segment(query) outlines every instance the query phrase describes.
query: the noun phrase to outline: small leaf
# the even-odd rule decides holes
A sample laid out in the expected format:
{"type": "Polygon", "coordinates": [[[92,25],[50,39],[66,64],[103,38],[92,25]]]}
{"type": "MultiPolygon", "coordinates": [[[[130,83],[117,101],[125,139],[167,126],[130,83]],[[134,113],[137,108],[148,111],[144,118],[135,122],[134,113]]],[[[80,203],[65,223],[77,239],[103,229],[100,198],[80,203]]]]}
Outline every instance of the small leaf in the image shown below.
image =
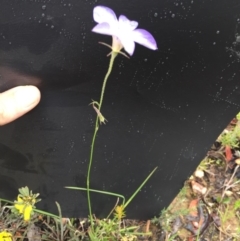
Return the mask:
{"type": "Polygon", "coordinates": [[[240,112],[239,112],[236,117],[238,121],[239,119],[240,121],[240,112]]]}
{"type": "Polygon", "coordinates": [[[23,187],[19,189],[19,193],[23,195],[24,196],[29,196],[29,190],[27,186],[25,187],[23,187]]]}
{"type": "Polygon", "coordinates": [[[240,208],[240,200],[237,200],[234,204],[234,210],[236,210],[240,208]]]}
{"type": "Polygon", "coordinates": [[[222,201],[222,203],[227,204],[229,204],[231,200],[229,197],[225,197],[222,201]]]}

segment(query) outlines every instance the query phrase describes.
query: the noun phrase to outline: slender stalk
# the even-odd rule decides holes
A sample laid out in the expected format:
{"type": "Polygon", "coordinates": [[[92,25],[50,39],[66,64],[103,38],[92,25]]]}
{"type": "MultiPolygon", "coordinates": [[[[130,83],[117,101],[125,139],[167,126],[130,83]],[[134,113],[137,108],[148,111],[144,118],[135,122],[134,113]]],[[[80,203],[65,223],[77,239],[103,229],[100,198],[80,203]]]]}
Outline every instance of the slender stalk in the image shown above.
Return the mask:
{"type": "Polygon", "coordinates": [[[104,94],[107,81],[110,74],[111,73],[114,61],[117,56],[118,53],[116,52],[112,52],[111,54],[111,58],[109,63],[109,67],[104,79],[102,87],[102,88],[99,104],[99,112],[100,110],[102,105],[104,94]]]}
{"type": "MultiPolygon", "coordinates": [[[[90,219],[91,225],[92,231],[93,229],[93,222],[91,205],[90,192],[90,179],[91,169],[93,158],[94,145],[95,143],[97,132],[99,128],[99,118],[97,115],[96,119],[94,133],[92,138],[92,142],[91,146],[89,162],[88,166],[87,179],[87,192],[88,206],[90,219]]],[[[108,70],[105,76],[102,87],[100,99],[98,107],[99,111],[100,111],[102,105],[107,81],[110,74],[111,73],[114,61],[118,53],[117,52],[113,52],[112,51],[108,69],[108,70]]]]}

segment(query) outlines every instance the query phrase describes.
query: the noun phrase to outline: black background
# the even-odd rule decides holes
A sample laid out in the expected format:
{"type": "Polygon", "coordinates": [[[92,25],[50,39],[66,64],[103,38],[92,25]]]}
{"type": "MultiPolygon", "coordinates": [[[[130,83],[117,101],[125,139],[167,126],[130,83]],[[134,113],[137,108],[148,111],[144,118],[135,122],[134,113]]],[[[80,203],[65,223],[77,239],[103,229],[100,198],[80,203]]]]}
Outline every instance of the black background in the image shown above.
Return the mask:
{"type": "MultiPolygon", "coordinates": [[[[140,28],[147,29],[157,39],[158,51],[152,51],[138,45],[130,60],[118,55],[113,71],[107,86],[102,112],[108,121],[107,125],[101,126],[97,139],[91,181],[92,188],[120,193],[128,198],[157,165],[159,169],[127,208],[128,218],[148,218],[158,214],[162,208],[167,206],[178,192],[186,178],[190,176],[213,142],[228,123],[240,110],[239,90],[240,24],[240,4],[238,0],[180,0],[147,0],[83,1],[77,0],[59,1],[1,0],[0,21],[0,90],[3,91],[11,87],[24,84],[33,84],[39,87],[42,93],[42,100],[38,107],[25,116],[12,123],[0,128],[0,197],[12,199],[16,198],[18,188],[26,185],[36,192],[40,192],[42,200],[38,207],[48,211],[56,212],[55,200],[59,202],[65,216],[88,216],[86,192],[67,190],[63,186],[78,186],[85,187],[88,160],[96,113],[89,105],[91,99],[98,100],[104,75],[107,69],[109,58],[105,57],[110,49],[98,44],[99,40],[111,44],[111,37],[92,33],[91,29],[95,26],[92,15],[94,6],[104,5],[113,9],[117,15],[126,15],[129,19],[138,21],[140,28]]],[[[93,193],[93,212],[101,217],[109,212],[117,199],[93,193]]]]}

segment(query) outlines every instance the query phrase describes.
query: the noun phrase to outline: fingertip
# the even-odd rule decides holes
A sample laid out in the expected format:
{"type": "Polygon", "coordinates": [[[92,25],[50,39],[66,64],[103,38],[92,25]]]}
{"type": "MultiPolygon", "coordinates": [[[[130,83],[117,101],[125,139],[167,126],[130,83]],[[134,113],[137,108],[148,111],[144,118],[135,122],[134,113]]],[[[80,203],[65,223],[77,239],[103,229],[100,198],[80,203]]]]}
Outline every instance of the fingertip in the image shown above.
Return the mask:
{"type": "Polygon", "coordinates": [[[30,86],[20,86],[15,88],[15,92],[14,95],[15,99],[18,109],[20,112],[24,111],[26,112],[30,110],[36,106],[39,103],[41,96],[39,89],[37,87],[28,85],[30,86]]]}
{"type": "Polygon", "coordinates": [[[39,103],[41,96],[40,92],[38,88],[34,86],[18,86],[0,94],[0,125],[3,125],[8,123],[18,118],[28,112],[32,109],[39,103]]]}

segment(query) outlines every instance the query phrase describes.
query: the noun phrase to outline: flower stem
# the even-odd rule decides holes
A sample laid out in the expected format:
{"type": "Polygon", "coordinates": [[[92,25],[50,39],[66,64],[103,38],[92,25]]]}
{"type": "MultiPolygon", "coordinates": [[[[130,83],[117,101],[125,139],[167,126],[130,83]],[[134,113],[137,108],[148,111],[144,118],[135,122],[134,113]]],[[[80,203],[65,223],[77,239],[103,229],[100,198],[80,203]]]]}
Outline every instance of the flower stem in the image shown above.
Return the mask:
{"type": "MultiPolygon", "coordinates": [[[[99,128],[99,119],[98,115],[97,115],[95,123],[95,127],[94,132],[92,139],[90,154],[89,162],[88,166],[87,179],[87,192],[88,206],[90,219],[91,225],[92,230],[94,230],[93,223],[92,211],[91,207],[90,190],[90,179],[91,169],[93,158],[94,145],[95,143],[97,132],[99,128]]],[[[105,76],[102,87],[100,99],[98,107],[99,111],[100,111],[102,105],[107,81],[110,74],[111,73],[114,61],[118,53],[117,52],[113,52],[112,51],[108,69],[108,70],[105,76]]]]}
{"type": "Polygon", "coordinates": [[[99,112],[100,110],[102,105],[104,94],[107,81],[110,74],[111,73],[114,61],[117,56],[118,53],[116,52],[112,52],[111,54],[111,58],[109,63],[109,67],[104,79],[102,87],[102,88],[99,104],[99,112]]]}

